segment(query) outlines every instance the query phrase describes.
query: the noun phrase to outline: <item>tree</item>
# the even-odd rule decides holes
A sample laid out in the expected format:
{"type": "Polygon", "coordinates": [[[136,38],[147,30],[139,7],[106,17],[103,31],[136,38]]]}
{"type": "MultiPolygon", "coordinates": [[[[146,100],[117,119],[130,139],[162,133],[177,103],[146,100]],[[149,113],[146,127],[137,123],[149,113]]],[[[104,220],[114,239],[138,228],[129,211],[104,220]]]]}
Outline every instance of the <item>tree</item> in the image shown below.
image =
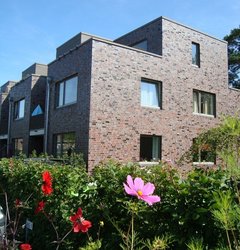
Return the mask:
{"type": "Polygon", "coordinates": [[[236,88],[240,89],[240,28],[236,28],[232,30],[231,30],[230,34],[225,36],[224,39],[225,40],[228,42],[228,59],[229,71],[228,69],[229,75],[229,85],[235,88],[236,88]]]}

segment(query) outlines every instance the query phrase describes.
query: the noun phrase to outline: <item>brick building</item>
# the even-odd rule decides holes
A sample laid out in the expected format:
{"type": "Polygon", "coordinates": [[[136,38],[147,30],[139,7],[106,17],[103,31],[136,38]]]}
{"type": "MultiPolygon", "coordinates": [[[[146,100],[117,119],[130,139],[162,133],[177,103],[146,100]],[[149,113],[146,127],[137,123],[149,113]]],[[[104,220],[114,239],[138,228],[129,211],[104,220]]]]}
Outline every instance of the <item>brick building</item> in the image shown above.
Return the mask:
{"type": "MultiPolygon", "coordinates": [[[[135,161],[170,160],[177,160],[191,145],[195,137],[202,131],[218,124],[222,114],[234,114],[240,107],[240,91],[228,87],[227,43],[163,17],[161,17],[113,41],[81,33],[72,38],[57,49],[56,59],[47,66],[49,72],[28,72],[29,76],[15,85],[10,91],[10,96],[15,98],[12,102],[18,102],[25,99],[24,117],[21,122],[12,117],[8,137],[9,142],[15,142],[15,150],[18,139],[22,139],[23,151],[28,154],[35,148],[55,155],[59,155],[73,151],[82,152],[90,170],[100,161],[110,158],[116,159],[122,162],[135,161]],[[31,114],[39,105],[42,110],[42,121],[34,128],[31,114]]],[[[212,160],[206,159],[204,154],[200,153],[196,162],[208,161],[211,165],[212,160]]]]}

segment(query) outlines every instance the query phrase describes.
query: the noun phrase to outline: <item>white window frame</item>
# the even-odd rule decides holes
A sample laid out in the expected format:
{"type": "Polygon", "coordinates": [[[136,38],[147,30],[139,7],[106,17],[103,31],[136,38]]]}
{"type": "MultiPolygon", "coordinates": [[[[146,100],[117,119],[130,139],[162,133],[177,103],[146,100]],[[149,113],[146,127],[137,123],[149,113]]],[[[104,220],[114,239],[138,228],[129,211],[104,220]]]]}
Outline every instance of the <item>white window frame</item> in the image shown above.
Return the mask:
{"type": "Polygon", "coordinates": [[[212,93],[203,91],[195,90],[194,88],[193,93],[193,114],[205,116],[212,117],[216,117],[216,95],[212,93]],[[202,100],[204,95],[208,95],[211,96],[211,104],[210,109],[212,109],[208,112],[204,112],[204,110],[202,109],[206,108],[204,109],[208,110],[208,103],[202,104],[202,100]],[[202,108],[202,105],[204,105],[204,107],[205,108],[202,108]]]}
{"type": "Polygon", "coordinates": [[[141,79],[141,106],[143,107],[147,107],[161,109],[162,90],[161,86],[161,82],[145,79],[141,79]],[[154,85],[155,87],[155,93],[153,93],[152,94],[151,89],[154,85]],[[147,86],[148,85],[150,86],[147,86]]]}

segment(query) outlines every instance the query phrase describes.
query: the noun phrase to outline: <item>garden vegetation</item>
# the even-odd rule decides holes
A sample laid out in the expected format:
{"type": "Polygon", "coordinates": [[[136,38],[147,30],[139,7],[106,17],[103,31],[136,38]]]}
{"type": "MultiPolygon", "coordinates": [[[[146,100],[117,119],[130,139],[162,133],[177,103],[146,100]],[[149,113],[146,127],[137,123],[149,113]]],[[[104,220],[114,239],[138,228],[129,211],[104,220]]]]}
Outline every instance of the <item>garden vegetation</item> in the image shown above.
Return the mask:
{"type": "MultiPolygon", "coordinates": [[[[240,250],[240,119],[236,117],[226,117],[219,126],[203,133],[197,140],[198,146],[209,144],[214,149],[218,159],[222,162],[213,169],[194,168],[185,178],[181,177],[174,166],[166,163],[160,163],[156,166],[143,168],[131,163],[125,165],[110,161],[97,165],[91,175],[87,174],[85,165],[79,156],[63,162],[50,162],[46,160],[39,161],[21,158],[2,159],[0,163],[0,204],[6,219],[6,234],[0,236],[0,249],[67,249],[91,250],[100,249],[113,250],[122,249],[151,249],[202,250],[206,249],[225,250],[240,250]]],[[[184,157],[191,157],[191,152],[195,146],[184,157]]]]}

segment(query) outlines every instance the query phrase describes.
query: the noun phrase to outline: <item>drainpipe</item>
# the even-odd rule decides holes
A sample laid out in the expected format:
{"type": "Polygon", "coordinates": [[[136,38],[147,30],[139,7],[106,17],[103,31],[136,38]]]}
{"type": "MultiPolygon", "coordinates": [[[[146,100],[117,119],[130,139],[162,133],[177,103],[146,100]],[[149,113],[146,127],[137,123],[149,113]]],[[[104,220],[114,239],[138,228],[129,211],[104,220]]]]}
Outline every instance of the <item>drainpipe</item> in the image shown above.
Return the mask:
{"type": "Polygon", "coordinates": [[[7,146],[7,156],[10,156],[10,148],[12,143],[11,142],[11,126],[12,116],[11,118],[12,114],[12,107],[13,99],[9,94],[9,107],[8,122],[8,131],[7,146]]]}
{"type": "Polygon", "coordinates": [[[48,131],[49,115],[49,107],[50,91],[50,84],[52,80],[50,76],[49,78],[47,75],[46,82],[47,87],[46,90],[46,100],[45,105],[46,109],[45,107],[46,112],[45,117],[45,122],[44,135],[45,133],[44,142],[44,153],[47,153],[48,141],[48,131]]]}

